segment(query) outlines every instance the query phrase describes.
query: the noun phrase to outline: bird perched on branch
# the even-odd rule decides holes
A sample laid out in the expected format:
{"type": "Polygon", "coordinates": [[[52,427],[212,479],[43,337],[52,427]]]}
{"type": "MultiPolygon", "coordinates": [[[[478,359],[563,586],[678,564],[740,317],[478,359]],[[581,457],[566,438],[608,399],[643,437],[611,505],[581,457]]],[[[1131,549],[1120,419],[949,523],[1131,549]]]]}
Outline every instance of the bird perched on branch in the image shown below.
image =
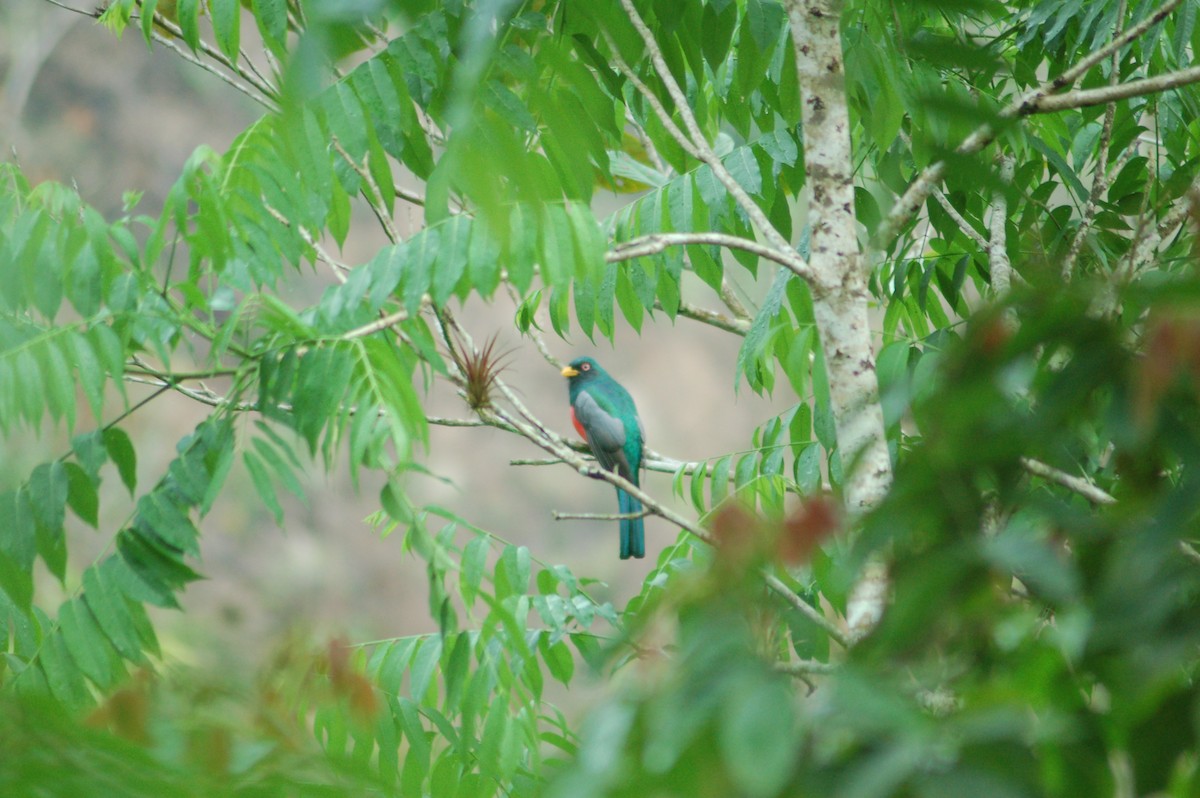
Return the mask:
{"type": "MultiPolygon", "coordinates": [[[[589,356],[574,360],[560,372],[568,379],[572,423],[586,441],[602,468],[616,473],[638,487],[643,453],[644,432],[633,400],[627,390],[618,383],[589,356]]],[[[620,519],[620,555],[622,559],[645,557],[644,527],[643,517],[620,519]]],[[[630,515],[642,512],[642,502],[618,487],[617,491],[620,515],[630,515]]]]}

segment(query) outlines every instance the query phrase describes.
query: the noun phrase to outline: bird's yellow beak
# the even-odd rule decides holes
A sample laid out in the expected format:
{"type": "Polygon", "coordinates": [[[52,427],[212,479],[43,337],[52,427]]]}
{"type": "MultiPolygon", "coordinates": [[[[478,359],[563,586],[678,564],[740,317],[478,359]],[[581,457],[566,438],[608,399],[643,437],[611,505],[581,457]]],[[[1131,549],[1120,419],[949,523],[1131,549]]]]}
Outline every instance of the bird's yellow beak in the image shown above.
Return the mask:
{"type": "Polygon", "coordinates": [[[580,372],[570,366],[565,366],[561,371],[562,376],[569,378],[572,377],[577,376],[580,372]]]}

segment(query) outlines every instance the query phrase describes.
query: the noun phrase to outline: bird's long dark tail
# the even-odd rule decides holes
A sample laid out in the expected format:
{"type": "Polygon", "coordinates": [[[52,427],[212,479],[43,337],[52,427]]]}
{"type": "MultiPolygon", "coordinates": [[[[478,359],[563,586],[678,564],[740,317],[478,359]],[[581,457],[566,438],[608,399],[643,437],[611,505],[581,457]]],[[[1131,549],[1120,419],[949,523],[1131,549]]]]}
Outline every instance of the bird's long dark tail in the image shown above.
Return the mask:
{"type": "MultiPolygon", "coordinates": [[[[620,519],[620,559],[637,558],[645,557],[644,518],[620,519]]],[[[642,503],[636,498],[622,490],[618,489],[619,512],[624,515],[642,512],[642,503]]]]}

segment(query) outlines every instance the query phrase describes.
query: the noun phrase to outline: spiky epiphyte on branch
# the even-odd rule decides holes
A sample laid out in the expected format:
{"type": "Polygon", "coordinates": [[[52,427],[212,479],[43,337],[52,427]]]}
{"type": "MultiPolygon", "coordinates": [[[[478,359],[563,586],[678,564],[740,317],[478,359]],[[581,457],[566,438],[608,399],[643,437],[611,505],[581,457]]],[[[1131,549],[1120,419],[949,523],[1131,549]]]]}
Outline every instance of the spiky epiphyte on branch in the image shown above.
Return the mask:
{"type": "Polygon", "coordinates": [[[475,411],[490,406],[492,402],[491,390],[506,364],[504,360],[512,351],[495,352],[498,335],[493,335],[485,341],[480,348],[471,347],[469,351],[467,345],[460,343],[459,347],[451,347],[451,354],[458,366],[465,380],[465,398],[469,406],[475,411]]]}

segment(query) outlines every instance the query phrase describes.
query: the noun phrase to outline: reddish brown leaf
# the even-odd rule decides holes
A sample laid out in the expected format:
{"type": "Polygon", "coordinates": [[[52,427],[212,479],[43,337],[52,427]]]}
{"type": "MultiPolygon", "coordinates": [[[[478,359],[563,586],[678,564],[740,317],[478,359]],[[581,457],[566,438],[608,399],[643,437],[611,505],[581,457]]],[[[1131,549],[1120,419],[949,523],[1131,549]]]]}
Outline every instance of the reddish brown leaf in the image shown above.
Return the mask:
{"type": "Polygon", "coordinates": [[[777,544],[777,554],[782,562],[790,566],[798,565],[808,561],[816,547],[840,528],[840,516],[837,505],[828,496],[815,496],[807,500],[794,512],[785,519],[782,531],[777,544]]]}

